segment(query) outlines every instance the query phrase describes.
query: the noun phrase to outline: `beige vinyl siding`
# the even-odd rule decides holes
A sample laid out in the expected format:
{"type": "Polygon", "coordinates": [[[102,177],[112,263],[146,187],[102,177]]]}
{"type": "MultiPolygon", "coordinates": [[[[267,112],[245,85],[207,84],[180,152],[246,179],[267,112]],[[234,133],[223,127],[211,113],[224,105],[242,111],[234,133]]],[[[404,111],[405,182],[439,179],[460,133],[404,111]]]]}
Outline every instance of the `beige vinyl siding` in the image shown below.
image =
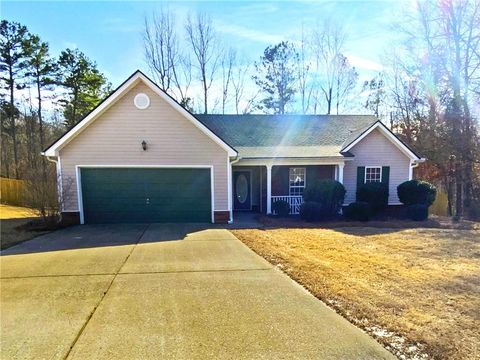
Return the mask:
{"type": "Polygon", "coordinates": [[[140,83],[129,91],[60,151],[60,158],[65,199],[65,211],[78,211],[78,204],[76,182],[76,165],[212,165],[214,173],[214,210],[228,210],[228,153],[169,104],[152,91],[145,84],[140,83]],[[137,109],[133,103],[134,96],[141,92],[147,94],[150,98],[150,107],[144,110],[137,109]],[[141,143],[144,139],[147,143],[147,151],[143,151],[141,143]]]}
{"type": "Polygon", "coordinates": [[[355,201],[356,196],[357,170],[357,166],[390,166],[389,197],[389,204],[398,204],[399,200],[397,194],[397,186],[401,183],[409,179],[409,173],[410,159],[403,153],[388,139],[378,130],[376,128],[349,151],[356,156],[354,160],[346,162],[344,170],[344,185],[347,191],[345,200],[345,204],[355,201]]]}

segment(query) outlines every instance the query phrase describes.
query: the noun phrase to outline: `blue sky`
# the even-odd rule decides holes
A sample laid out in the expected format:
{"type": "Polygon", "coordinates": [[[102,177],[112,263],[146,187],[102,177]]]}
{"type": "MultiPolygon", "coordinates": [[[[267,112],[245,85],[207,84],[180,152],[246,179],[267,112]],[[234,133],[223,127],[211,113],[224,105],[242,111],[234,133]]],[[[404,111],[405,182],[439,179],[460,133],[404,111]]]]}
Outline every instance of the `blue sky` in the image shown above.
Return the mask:
{"type": "Polygon", "coordinates": [[[367,77],[380,70],[381,57],[387,47],[395,37],[395,32],[391,25],[400,12],[398,2],[392,1],[288,1],[276,2],[218,1],[175,2],[105,1],[64,1],[46,2],[8,1],[2,0],[0,7],[2,19],[20,22],[49,43],[54,56],[67,47],[77,47],[97,62],[99,69],[106,74],[115,87],[138,68],[147,71],[143,58],[142,33],[144,17],[166,5],[178,16],[180,21],[190,12],[201,11],[210,15],[221,39],[236,48],[243,57],[252,61],[258,59],[266,46],[281,40],[292,40],[299,39],[302,26],[307,31],[324,19],[332,19],[342,24],[349,33],[348,54],[351,62],[356,66],[363,77],[367,77]]]}

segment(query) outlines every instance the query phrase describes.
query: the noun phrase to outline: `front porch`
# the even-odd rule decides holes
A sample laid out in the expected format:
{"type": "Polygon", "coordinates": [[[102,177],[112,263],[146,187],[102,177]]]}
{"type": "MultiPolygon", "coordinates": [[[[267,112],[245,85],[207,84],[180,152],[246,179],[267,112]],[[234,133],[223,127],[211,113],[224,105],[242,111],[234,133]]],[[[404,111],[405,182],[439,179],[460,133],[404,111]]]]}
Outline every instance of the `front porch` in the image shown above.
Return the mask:
{"type": "Polygon", "coordinates": [[[317,163],[307,162],[290,162],[255,164],[250,164],[246,162],[235,164],[232,168],[232,201],[233,211],[239,212],[244,211],[250,211],[267,214],[274,213],[272,209],[275,202],[280,200],[285,201],[290,204],[290,214],[295,215],[300,213],[300,206],[303,202],[303,191],[309,182],[321,179],[334,179],[343,183],[343,173],[344,163],[334,162],[317,163]]]}

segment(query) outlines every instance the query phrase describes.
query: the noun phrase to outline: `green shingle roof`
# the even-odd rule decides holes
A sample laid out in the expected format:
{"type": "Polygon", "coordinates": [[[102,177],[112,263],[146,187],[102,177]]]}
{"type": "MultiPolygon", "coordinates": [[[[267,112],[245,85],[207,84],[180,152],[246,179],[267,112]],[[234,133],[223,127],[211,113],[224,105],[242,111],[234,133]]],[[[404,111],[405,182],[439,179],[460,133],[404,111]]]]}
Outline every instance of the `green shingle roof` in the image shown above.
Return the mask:
{"type": "Polygon", "coordinates": [[[340,153],[341,149],[350,142],[352,138],[357,136],[376,121],[375,116],[355,115],[195,115],[195,117],[203,123],[222,139],[237,150],[241,158],[300,157],[340,157],[345,155],[340,153]]]}

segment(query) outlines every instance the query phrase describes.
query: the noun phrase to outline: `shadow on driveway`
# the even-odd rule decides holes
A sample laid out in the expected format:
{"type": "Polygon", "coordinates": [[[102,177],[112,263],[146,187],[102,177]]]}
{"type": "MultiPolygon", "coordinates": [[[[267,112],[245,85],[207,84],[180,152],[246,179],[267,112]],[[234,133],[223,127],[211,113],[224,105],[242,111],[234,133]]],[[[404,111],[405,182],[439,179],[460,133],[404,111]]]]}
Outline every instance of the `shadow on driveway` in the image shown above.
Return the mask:
{"type": "Polygon", "coordinates": [[[103,224],[101,225],[78,225],[63,229],[44,235],[35,238],[31,240],[1,251],[2,256],[37,253],[90,248],[118,246],[136,244],[141,238],[141,243],[148,243],[170,241],[178,241],[184,239],[188,234],[212,228],[212,224],[103,224]]]}

